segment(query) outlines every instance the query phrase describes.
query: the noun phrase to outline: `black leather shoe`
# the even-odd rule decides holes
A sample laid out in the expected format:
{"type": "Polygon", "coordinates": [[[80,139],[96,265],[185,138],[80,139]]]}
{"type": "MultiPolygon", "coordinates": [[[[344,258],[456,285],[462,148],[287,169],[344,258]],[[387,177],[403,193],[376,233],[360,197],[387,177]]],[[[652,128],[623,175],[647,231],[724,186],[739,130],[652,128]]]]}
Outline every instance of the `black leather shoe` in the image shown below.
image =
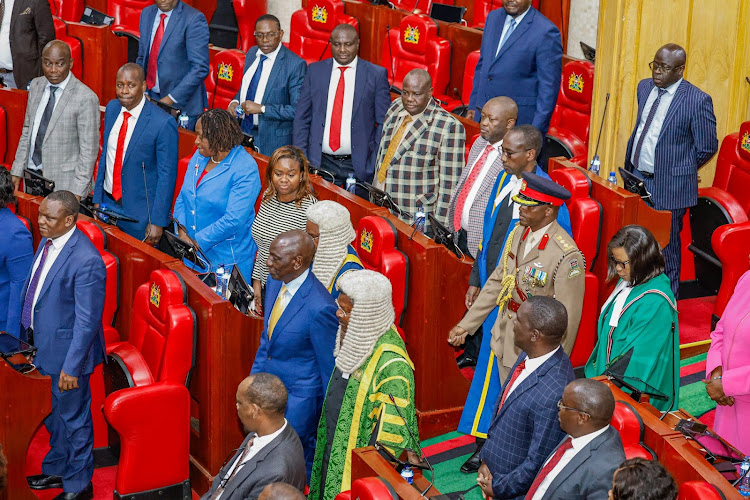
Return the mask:
{"type": "Polygon", "coordinates": [[[460,468],[460,471],[464,473],[476,473],[481,465],[481,460],[479,456],[481,449],[477,449],[469,458],[460,468]]]}
{"type": "Polygon", "coordinates": [[[30,488],[36,490],[40,490],[54,488],[63,488],[62,480],[62,476],[40,474],[38,475],[28,476],[27,479],[30,488]]]}
{"type": "Polygon", "coordinates": [[[76,493],[70,492],[64,492],[53,498],[53,500],[92,500],[94,497],[93,488],[93,484],[89,482],[89,485],[81,491],[76,493]]]}
{"type": "Polygon", "coordinates": [[[473,357],[469,356],[464,353],[457,357],[456,360],[458,367],[461,369],[468,367],[476,367],[477,361],[473,357]]]}

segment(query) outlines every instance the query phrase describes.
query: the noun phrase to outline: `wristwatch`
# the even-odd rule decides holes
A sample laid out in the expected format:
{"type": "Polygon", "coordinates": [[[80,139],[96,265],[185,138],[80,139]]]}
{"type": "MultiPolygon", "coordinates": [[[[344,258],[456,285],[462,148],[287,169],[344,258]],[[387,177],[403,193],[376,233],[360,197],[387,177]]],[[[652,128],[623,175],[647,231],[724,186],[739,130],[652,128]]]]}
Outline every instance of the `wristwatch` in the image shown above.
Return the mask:
{"type": "Polygon", "coordinates": [[[260,109],[261,113],[261,114],[265,114],[265,109],[266,109],[264,105],[261,105],[260,109]]]}

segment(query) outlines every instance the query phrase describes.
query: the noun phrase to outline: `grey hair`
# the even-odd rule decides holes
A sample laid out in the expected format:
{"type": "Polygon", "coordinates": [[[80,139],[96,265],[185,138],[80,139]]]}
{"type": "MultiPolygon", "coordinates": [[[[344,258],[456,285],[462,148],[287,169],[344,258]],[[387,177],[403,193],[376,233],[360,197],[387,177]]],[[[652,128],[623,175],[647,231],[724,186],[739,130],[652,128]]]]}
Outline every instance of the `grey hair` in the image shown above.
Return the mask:
{"type": "Polygon", "coordinates": [[[348,246],[354,239],[356,235],[351,222],[349,211],[341,204],[328,200],[323,200],[308,207],[306,214],[309,221],[319,226],[320,234],[317,250],[313,261],[312,270],[315,275],[326,288],[330,287],[348,252],[348,246]]]}

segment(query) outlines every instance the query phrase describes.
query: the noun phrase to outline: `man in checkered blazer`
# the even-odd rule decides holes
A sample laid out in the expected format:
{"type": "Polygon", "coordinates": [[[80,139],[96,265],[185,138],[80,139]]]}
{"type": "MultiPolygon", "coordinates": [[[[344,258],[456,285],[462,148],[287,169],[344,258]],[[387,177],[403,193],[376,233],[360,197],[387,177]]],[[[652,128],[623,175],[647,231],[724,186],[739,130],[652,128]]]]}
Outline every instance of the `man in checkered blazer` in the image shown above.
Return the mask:
{"type": "MultiPolygon", "coordinates": [[[[386,115],[376,162],[376,170],[373,184],[389,193],[397,205],[411,216],[395,214],[410,225],[419,205],[424,209],[425,214],[431,213],[444,225],[448,226],[448,211],[452,190],[459,180],[464,164],[465,131],[461,123],[437,104],[432,98],[432,83],[428,72],[415,68],[404,78],[402,95],[392,103],[386,115]]],[[[427,222],[427,233],[431,233],[427,222]]]]}
{"type": "Polygon", "coordinates": [[[567,312],[564,305],[551,297],[533,295],[520,306],[514,325],[514,344],[522,350],[513,369],[512,374],[502,389],[488,433],[488,437],[480,455],[483,462],[479,469],[477,481],[485,495],[499,499],[523,499],[547,457],[565,435],[559,424],[557,403],[562,397],[565,386],[575,378],[570,360],[561,347],[560,342],[567,327],[567,312]]]}

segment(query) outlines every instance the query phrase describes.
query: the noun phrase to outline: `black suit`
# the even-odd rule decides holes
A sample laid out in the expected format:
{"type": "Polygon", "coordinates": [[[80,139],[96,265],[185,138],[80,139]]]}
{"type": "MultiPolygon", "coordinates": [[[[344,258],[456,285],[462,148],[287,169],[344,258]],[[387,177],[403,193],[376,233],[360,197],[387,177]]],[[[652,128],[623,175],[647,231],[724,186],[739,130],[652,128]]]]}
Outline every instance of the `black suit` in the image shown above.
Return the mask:
{"type": "Polygon", "coordinates": [[[11,16],[9,39],[13,64],[13,75],[17,88],[25,90],[29,82],[34,78],[42,75],[41,62],[41,53],[45,45],[56,37],[50,7],[48,0],[15,0],[11,16]]]}
{"type": "MultiPolygon", "coordinates": [[[[303,451],[299,438],[293,428],[287,423],[285,428],[278,437],[263,447],[258,453],[245,463],[228,483],[221,497],[222,500],[240,500],[257,498],[266,486],[275,482],[283,482],[291,485],[303,492],[306,483],[305,462],[303,451]]],[[[222,480],[239,456],[249,440],[256,434],[251,432],[234,455],[219,472],[215,478],[209,491],[201,497],[201,500],[208,500],[219,487],[222,480]]]]}

